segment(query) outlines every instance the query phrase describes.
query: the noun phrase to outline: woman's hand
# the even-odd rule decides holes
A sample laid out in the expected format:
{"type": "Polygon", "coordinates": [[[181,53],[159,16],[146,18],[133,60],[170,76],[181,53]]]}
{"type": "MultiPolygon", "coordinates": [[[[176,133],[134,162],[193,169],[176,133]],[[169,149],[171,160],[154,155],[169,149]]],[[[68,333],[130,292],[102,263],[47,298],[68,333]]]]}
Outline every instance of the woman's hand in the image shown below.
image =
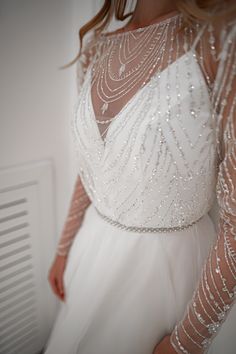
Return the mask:
{"type": "Polygon", "coordinates": [[[170,342],[170,335],[167,335],[158,343],[154,349],[152,354],[175,354],[177,353],[172,346],[170,342]]]}
{"type": "Polygon", "coordinates": [[[56,255],[55,259],[49,271],[48,276],[48,280],[50,284],[53,291],[58,298],[63,301],[65,300],[65,291],[64,287],[63,276],[65,269],[67,258],[67,256],[56,255]]]}

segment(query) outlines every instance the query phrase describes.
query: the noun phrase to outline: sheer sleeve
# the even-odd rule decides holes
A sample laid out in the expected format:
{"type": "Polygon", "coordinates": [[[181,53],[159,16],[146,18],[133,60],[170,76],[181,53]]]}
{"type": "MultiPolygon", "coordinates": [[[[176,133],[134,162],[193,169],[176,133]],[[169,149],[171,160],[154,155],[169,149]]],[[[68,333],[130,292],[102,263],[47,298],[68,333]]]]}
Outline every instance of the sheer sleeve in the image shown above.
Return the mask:
{"type": "MultiPolygon", "coordinates": [[[[210,251],[201,271],[200,277],[192,298],[187,305],[183,318],[176,325],[170,337],[171,343],[177,353],[192,354],[207,353],[213,339],[217,334],[235,302],[236,296],[236,26],[234,21],[224,27],[221,34],[221,41],[222,45],[218,57],[217,71],[213,86],[213,111],[216,121],[216,135],[217,147],[219,158],[219,164],[216,188],[216,194],[219,207],[219,215],[217,231],[217,238],[210,251]]],[[[214,40],[211,44],[214,53],[214,40]]]]}
{"type": "Polygon", "coordinates": [[[87,38],[85,38],[85,42],[82,47],[80,56],[76,63],[76,75],[77,91],[79,95],[83,83],[86,72],[91,62],[95,57],[96,51],[96,45],[97,43],[95,34],[93,32],[89,34],[87,38]]]}
{"type": "MultiPolygon", "coordinates": [[[[71,199],[68,214],[63,228],[62,233],[57,246],[56,254],[63,256],[67,256],[69,252],[75,236],[81,225],[84,217],[85,212],[87,208],[91,202],[86,192],[79,174],[78,175],[75,184],[73,193],[71,199]]],[[[78,95],[79,95],[84,79],[85,74],[93,56],[93,36],[90,36],[86,41],[76,66],[76,77],[77,91],[78,95]]]]}
{"type": "Polygon", "coordinates": [[[57,254],[63,256],[67,256],[73,242],[74,238],[82,223],[85,212],[90,203],[90,200],[83,186],[80,176],[78,176],[75,185],[73,194],[71,200],[68,215],[65,222],[61,236],[59,242],[57,246],[57,254]]]}

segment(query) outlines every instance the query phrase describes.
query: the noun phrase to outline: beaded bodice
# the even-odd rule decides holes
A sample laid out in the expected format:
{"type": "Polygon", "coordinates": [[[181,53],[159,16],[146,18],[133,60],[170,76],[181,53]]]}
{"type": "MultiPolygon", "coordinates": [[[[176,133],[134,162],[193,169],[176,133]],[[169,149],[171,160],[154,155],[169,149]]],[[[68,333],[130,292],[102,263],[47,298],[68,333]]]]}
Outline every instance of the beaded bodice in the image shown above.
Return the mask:
{"type": "Polygon", "coordinates": [[[209,96],[206,84],[201,74],[192,52],[188,52],[165,70],[158,75],[154,75],[149,83],[144,86],[125,106],[109,126],[104,145],[96,121],[91,96],[91,71],[86,77],[77,108],[75,119],[76,144],[78,145],[78,165],[81,178],[91,199],[96,207],[104,214],[124,224],[135,226],[170,227],[190,223],[208,211],[212,204],[215,192],[216,174],[216,154],[214,133],[209,96]],[[194,101],[190,99],[194,91],[194,101]]]}
{"type": "MultiPolygon", "coordinates": [[[[211,103],[207,84],[197,62],[194,47],[176,50],[175,55],[167,55],[165,44],[164,55],[158,54],[162,63],[155,59],[152,65],[157,65],[150,78],[143,72],[139,88],[127,90],[129,99],[123,98],[126,86],[134,85],[135,79],[131,74],[125,81],[118,72],[122,67],[117,61],[113,62],[110,57],[118,57],[117,46],[130,44],[128,54],[132,56],[131,46],[138,47],[142,41],[152,35],[149,45],[154,52],[153,40],[160,42],[160,33],[167,30],[172,32],[180,20],[176,15],[171,21],[163,21],[161,31],[157,25],[149,26],[147,33],[138,32],[139,36],[130,35],[125,37],[121,35],[101,38],[99,45],[99,60],[88,68],[76,109],[73,125],[76,145],[78,149],[78,166],[80,175],[89,196],[99,211],[115,220],[130,226],[171,227],[188,224],[208,212],[212,205],[215,192],[217,160],[216,156],[214,124],[211,109],[211,103]],[[109,94],[114,87],[114,96],[118,94],[116,88],[122,87],[121,97],[115,101],[109,100],[108,114],[102,114],[104,103],[100,97],[100,87],[102,83],[109,94]],[[111,80],[109,74],[101,72],[107,63],[109,70],[116,73],[115,79],[111,80]],[[108,127],[104,124],[99,125],[96,119],[105,120],[113,117],[108,127]],[[167,65],[167,60],[171,60],[171,64],[167,65]],[[147,81],[143,86],[143,79],[147,81]]],[[[140,62],[146,52],[139,48],[137,52],[141,56],[140,62]]],[[[136,57],[131,69],[140,64],[136,57]]],[[[149,71],[151,65],[143,68],[149,71]]],[[[174,43],[170,42],[170,46],[174,47],[174,43]]]]}
{"type": "Polygon", "coordinates": [[[89,40],[78,64],[78,74],[79,94],[71,124],[77,153],[78,173],[89,198],[101,213],[124,225],[141,227],[171,227],[189,224],[209,211],[216,195],[220,209],[219,236],[210,254],[193,298],[184,317],[172,334],[172,343],[178,353],[202,353],[206,351],[213,337],[234,301],[236,285],[236,197],[235,189],[236,149],[235,133],[236,129],[236,26],[232,21],[219,32],[209,24],[199,24],[181,29],[183,18],[178,14],[142,29],[116,34],[103,34],[89,40]]]}

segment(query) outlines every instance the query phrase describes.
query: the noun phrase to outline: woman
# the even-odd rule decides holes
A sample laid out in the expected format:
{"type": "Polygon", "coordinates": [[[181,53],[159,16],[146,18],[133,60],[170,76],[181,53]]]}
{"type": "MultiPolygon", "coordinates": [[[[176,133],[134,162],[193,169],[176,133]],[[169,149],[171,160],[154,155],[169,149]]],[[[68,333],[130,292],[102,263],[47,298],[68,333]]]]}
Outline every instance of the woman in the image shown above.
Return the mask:
{"type": "Polygon", "coordinates": [[[80,30],[80,40],[89,31],[90,37],[73,63],[78,60],[79,95],[72,126],[78,157],[78,175],[68,217],[57,250],[57,254],[49,273],[49,280],[55,294],[63,301],[44,354],[138,354],[207,353],[233,305],[236,295],[236,138],[236,40],[235,7],[231,1],[196,1],[138,0],[134,11],[125,15],[127,0],[106,1],[100,12],[80,30]],[[119,21],[131,16],[126,25],[114,32],[105,31],[114,14],[119,21]],[[208,213],[213,205],[215,192],[219,206],[219,220],[216,229],[208,213]]]}

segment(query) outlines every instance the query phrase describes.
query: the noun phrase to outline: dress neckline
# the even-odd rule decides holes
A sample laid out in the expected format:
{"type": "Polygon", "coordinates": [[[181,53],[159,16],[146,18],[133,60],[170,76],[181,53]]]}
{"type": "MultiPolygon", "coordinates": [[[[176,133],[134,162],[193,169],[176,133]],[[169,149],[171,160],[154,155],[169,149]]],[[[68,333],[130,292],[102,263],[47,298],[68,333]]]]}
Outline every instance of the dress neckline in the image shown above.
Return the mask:
{"type": "MultiPolygon", "coordinates": [[[[149,81],[145,85],[140,87],[128,101],[113,118],[112,122],[109,124],[106,135],[105,139],[102,138],[99,129],[98,125],[96,121],[96,116],[92,100],[91,89],[91,82],[92,68],[90,68],[88,79],[88,96],[89,104],[88,102],[90,112],[94,126],[98,135],[98,140],[101,145],[105,155],[106,154],[107,146],[107,140],[108,140],[114,125],[119,121],[124,114],[129,108],[133,101],[137,100],[141,93],[148,89],[156,79],[158,74],[160,80],[163,75],[171,68],[175,66],[181,62],[184,61],[187,56],[196,57],[195,49],[191,47],[191,48],[181,55],[174,61],[170,64],[165,67],[161,72],[155,72],[149,81]]],[[[206,90],[208,91],[207,83],[206,82],[203,73],[200,68],[200,65],[196,59],[194,59],[193,62],[197,69],[206,86],[206,90]]]]}
{"type": "Polygon", "coordinates": [[[164,23],[169,22],[182,15],[182,14],[180,11],[176,10],[174,10],[160,17],[153,23],[151,23],[145,26],[140,27],[133,29],[128,30],[119,32],[117,32],[123,29],[121,28],[120,28],[114,32],[105,32],[100,34],[101,37],[104,38],[108,38],[106,39],[117,37],[124,35],[127,35],[133,33],[140,32],[147,29],[164,24],[164,23]]]}

